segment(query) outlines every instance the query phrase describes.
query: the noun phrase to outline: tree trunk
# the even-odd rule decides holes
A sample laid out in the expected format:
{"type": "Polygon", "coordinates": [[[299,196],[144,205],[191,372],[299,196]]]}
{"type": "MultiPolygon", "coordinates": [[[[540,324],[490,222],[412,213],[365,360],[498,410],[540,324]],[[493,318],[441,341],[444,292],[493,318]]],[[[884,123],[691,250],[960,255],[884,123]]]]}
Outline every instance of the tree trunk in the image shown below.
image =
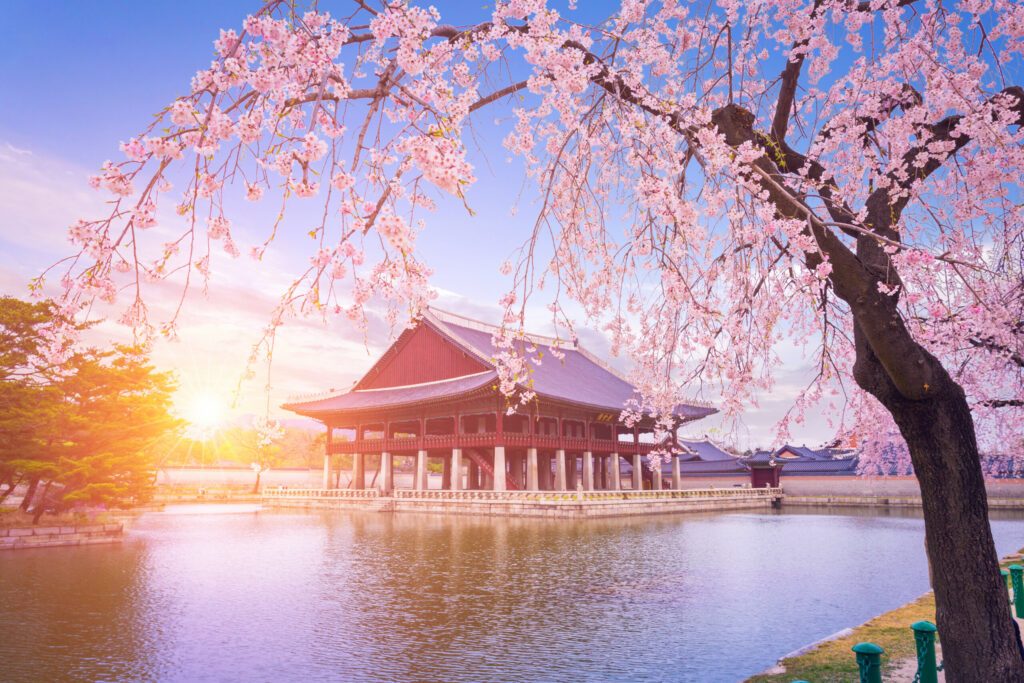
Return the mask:
{"type": "Polygon", "coordinates": [[[261,475],[262,471],[257,471],[256,475],[256,479],[252,490],[252,494],[258,494],[260,489],[261,475]]]}
{"type": "Polygon", "coordinates": [[[19,507],[23,511],[28,512],[30,506],[39,482],[39,477],[31,477],[28,488],[19,507]]]}
{"type": "Polygon", "coordinates": [[[19,478],[16,482],[14,475],[11,473],[5,481],[7,488],[0,496],[0,503],[3,503],[6,499],[17,487],[23,481],[19,478]]]}
{"type": "Polygon", "coordinates": [[[920,487],[925,525],[926,549],[931,566],[936,603],[936,619],[943,652],[947,683],[1018,683],[1024,680],[1024,665],[1019,638],[1010,610],[1005,583],[1000,571],[988,516],[987,494],[970,410],[964,392],[933,357],[921,348],[924,358],[940,371],[941,386],[935,388],[935,396],[925,400],[911,400],[901,396],[875,356],[864,344],[859,333],[855,377],[860,386],[877,397],[892,415],[907,444],[920,487]]]}
{"type": "Polygon", "coordinates": [[[48,494],[53,481],[48,481],[45,486],[33,511],[33,524],[38,524],[41,517],[46,510],[48,494]]]}
{"type": "Polygon", "coordinates": [[[922,493],[928,555],[932,565],[937,609],[936,615],[949,683],[961,681],[1024,681],[1024,665],[1012,621],[1004,580],[1000,575],[997,556],[988,517],[987,496],[970,413],[965,401],[944,400],[892,411],[908,445],[922,493]]]}

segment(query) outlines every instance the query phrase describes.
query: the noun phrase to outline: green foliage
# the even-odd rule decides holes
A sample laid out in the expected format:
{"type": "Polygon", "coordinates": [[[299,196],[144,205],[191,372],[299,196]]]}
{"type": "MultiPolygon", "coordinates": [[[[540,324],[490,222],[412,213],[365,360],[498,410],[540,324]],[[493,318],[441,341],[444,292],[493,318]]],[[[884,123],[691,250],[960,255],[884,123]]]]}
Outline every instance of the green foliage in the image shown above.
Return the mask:
{"type": "Polygon", "coordinates": [[[46,350],[57,324],[65,324],[51,302],[28,303],[7,296],[0,299],[0,477],[10,485],[16,481],[45,482],[44,493],[39,509],[64,510],[78,503],[117,505],[146,501],[154,482],[153,442],[159,437],[177,431],[181,424],[170,415],[171,395],[175,387],[171,374],[156,372],[140,348],[116,347],[110,351],[72,349],[68,359],[58,364],[47,360],[46,350]]]}

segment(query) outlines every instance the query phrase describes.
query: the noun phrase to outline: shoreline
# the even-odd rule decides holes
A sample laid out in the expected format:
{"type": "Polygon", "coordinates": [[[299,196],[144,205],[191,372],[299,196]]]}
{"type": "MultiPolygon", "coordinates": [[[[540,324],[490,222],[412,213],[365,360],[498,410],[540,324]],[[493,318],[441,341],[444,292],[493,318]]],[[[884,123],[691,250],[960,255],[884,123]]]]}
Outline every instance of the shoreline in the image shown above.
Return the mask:
{"type": "MultiPolygon", "coordinates": [[[[880,614],[859,625],[847,628],[798,649],[779,658],[774,666],[745,679],[743,683],[790,683],[794,680],[829,681],[857,680],[858,672],[852,645],[861,642],[872,642],[886,650],[882,657],[882,673],[886,683],[913,683],[917,665],[914,637],[910,625],[915,622],[924,620],[935,623],[935,601],[933,591],[929,590],[917,598],[894,609],[880,614]]],[[[1024,548],[999,560],[1000,567],[1005,568],[1010,564],[1021,561],[1024,548]]],[[[941,634],[936,635],[936,653],[941,663],[941,634]]],[[[945,680],[941,671],[939,681],[945,680]]]]}

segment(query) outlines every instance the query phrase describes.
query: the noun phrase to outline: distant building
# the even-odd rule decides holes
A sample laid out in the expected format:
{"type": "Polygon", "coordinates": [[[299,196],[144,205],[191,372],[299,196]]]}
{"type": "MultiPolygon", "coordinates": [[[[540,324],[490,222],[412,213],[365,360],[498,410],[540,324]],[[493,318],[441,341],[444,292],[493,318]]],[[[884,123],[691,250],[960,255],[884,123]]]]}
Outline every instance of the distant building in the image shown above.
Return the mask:
{"type": "Polygon", "coordinates": [[[831,475],[850,476],[857,475],[859,458],[855,449],[828,447],[814,449],[804,445],[798,446],[787,444],[773,451],[759,450],[742,459],[749,466],[775,466],[787,476],[827,476],[831,475]]]}

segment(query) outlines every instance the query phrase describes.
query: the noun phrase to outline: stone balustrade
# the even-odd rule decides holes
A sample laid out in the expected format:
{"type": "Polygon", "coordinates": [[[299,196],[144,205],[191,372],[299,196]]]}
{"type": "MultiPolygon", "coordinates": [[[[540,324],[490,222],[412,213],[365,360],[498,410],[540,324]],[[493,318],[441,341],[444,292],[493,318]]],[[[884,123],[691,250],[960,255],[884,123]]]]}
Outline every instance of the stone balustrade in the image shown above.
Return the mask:
{"type": "MultiPolygon", "coordinates": [[[[533,501],[611,502],[618,501],[647,501],[710,498],[745,499],[775,499],[782,495],[782,488],[706,488],[708,489],[591,491],[550,491],[436,490],[397,489],[391,496],[400,499],[506,502],[533,501]]],[[[377,489],[323,489],[269,488],[263,491],[264,498],[315,498],[374,499],[384,497],[377,489]]]]}
{"type": "Polygon", "coordinates": [[[264,498],[286,499],[325,498],[364,499],[374,499],[380,497],[378,489],[347,489],[291,488],[277,487],[275,488],[266,488],[261,492],[264,498]]]}
{"type": "Polygon", "coordinates": [[[375,489],[270,489],[264,490],[264,505],[290,507],[355,509],[384,512],[422,512],[448,514],[579,518],[624,516],[693,511],[710,511],[746,508],[764,508],[782,499],[782,488],[752,488],[746,487],[667,490],[609,490],[595,491],[573,490],[557,491],[543,490],[451,490],[435,489],[423,490],[399,489],[386,496],[375,489]]]}
{"type": "Polygon", "coordinates": [[[468,500],[497,501],[564,501],[581,502],[647,501],[704,498],[753,499],[774,499],[782,496],[782,488],[711,488],[707,489],[651,490],[638,491],[627,490],[577,491],[503,491],[481,490],[454,491],[448,490],[416,490],[402,489],[394,491],[393,496],[398,499],[419,499],[464,501],[468,500]]]}

